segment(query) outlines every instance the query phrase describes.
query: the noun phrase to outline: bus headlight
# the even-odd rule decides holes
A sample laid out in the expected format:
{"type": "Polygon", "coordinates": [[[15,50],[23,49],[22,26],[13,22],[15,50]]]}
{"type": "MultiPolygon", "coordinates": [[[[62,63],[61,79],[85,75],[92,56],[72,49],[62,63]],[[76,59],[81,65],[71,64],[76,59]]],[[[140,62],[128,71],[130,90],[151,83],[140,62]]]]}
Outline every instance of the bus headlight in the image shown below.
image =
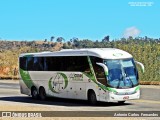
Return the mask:
{"type": "Polygon", "coordinates": [[[116,94],[117,96],[118,92],[113,91],[109,92],[112,94],[116,94]]]}

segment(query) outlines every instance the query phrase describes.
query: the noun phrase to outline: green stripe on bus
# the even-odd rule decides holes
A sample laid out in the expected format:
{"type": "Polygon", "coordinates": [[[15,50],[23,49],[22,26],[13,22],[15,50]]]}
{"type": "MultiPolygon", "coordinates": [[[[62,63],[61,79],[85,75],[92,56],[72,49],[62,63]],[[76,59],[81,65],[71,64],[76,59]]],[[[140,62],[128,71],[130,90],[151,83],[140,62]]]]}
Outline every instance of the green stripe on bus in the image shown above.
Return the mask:
{"type": "MultiPolygon", "coordinates": [[[[54,93],[60,94],[59,93],[59,92],[54,89],[52,85],[52,81],[53,77],[52,76],[49,80],[48,85],[50,90],[54,93]]],[[[68,80],[67,76],[63,73],[57,73],[58,76],[58,74],[61,75],[63,78],[65,83],[64,88],[65,89],[68,85],[68,80]]]]}
{"type": "Polygon", "coordinates": [[[89,64],[91,72],[91,75],[89,75],[91,80],[95,82],[96,82],[96,79],[94,70],[89,56],[87,56],[87,57],[89,64]]]}
{"type": "Polygon", "coordinates": [[[135,89],[135,91],[138,91],[140,88],[140,86],[137,86],[135,89]]]}
{"type": "Polygon", "coordinates": [[[48,85],[50,90],[54,93],[60,94],[58,93],[60,92],[55,91],[52,86],[52,78],[53,78],[52,76],[49,80],[48,85]]]}
{"type": "Polygon", "coordinates": [[[31,88],[34,84],[30,76],[28,71],[24,71],[23,69],[20,69],[20,74],[23,81],[30,90],[31,88]]]}
{"type": "Polygon", "coordinates": [[[68,80],[67,76],[63,73],[60,73],[59,72],[60,76],[61,74],[64,79],[65,83],[64,90],[68,85],[68,80]]]}

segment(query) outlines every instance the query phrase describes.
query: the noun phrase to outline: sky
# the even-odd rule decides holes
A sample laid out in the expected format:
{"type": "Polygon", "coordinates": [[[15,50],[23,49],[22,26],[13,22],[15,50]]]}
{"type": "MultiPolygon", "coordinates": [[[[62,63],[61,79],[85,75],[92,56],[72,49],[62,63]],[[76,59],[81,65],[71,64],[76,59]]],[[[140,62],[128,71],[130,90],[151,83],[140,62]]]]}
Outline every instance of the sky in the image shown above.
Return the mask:
{"type": "Polygon", "coordinates": [[[106,36],[109,35],[111,39],[118,39],[124,37],[132,36],[135,37],[139,36],[143,37],[146,36],[154,38],[160,38],[160,0],[98,0],[0,0],[0,40],[42,40],[46,39],[50,40],[50,36],[58,37],[62,37],[66,40],[70,40],[71,38],[76,37],[80,39],[101,40],[106,36]]]}

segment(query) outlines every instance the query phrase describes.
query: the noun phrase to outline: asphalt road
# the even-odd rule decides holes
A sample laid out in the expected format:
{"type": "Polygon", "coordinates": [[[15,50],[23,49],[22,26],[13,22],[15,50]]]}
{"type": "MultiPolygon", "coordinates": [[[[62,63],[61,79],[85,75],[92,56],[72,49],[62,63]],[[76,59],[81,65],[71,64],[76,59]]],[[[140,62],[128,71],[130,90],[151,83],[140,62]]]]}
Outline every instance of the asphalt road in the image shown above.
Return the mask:
{"type": "Polygon", "coordinates": [[[7,89],[19,89],[20,88],[18,83],[17,82],[15,83],[8,83],[0,82],[0,89],[4,88],[7,89]]]}
{"type": "Polygon", "coordinates": [[[55,98],[48,98],[47,100],[43,101],[38,100],[34,100],[30,97],[25,95],[20,94],[18,82],[2,81],[0,79],[0,106],[3,105],[7,104],[8,105],[15,105],[28,106],[36,108],[36,107],[39,108],[39,107],[46,108],[45,110],[50,110],[57,111],[55,110],[64,111],[160,111],[160,86],[141,86],[141,99],[139,100],[133,100],[127,101],[122,105],[121,105],[117,103],[103,103],[101,102],[99,103],[95,106],[90,106],[86,101],[78,100],[63,99],[55,98]]]}

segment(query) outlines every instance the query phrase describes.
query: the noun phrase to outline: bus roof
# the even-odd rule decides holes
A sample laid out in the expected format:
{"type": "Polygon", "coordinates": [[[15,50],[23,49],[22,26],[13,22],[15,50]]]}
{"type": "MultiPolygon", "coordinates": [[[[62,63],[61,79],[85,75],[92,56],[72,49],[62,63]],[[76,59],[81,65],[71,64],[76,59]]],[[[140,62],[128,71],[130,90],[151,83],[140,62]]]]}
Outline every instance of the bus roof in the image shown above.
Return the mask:
{"type": "Polygon", "coordinates": [[[39,57],[46,56],[93,56],[105,59],[119,59],[132,58],[132,55],[125,51],[119,49],[113,48],[88,48],[86,49],[64,49],[59,51],[53,52],[44,52],[32,53],[28,53],[20,54],[19,58],[20,57],[31,56],[39,57]]]}

